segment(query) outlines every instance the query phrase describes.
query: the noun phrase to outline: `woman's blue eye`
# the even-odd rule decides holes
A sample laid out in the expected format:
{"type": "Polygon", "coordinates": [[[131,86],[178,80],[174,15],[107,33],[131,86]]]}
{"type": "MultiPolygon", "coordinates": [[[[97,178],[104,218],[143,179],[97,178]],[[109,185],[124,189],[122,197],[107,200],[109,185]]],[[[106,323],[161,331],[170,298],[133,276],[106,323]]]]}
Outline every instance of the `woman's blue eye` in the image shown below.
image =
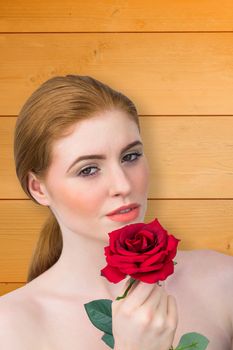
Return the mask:
{"type": "Polygon", "coordinates": [[[97,167],[91,166],[89,167],[84,168],[81,172],[80,170],[80,173],[78,175],[82,177],[91,176],[95,175],[97,173],[93,172],[95,173],[91,173],[87,170],[93,169],[97,169],[97,167]]]}
{"type": "Polygon", "coordinates": [[[136,160],[141,156],[142,156],[142,153],[138,152],[135,152],[127,154],[124,158],[130,156],[135,156],[136,154],[136,158],[133,159],[131,158],[130,162],[132,162],[136,160]]]}
{"type": "MultiPolygon", "coordinates": [[[[85,168],[79,172],[78,176],[85,177],[93,176],[97,173],[96,172],[92,172],[91,174],[90,170],[93,169],[98,169],[98,167],[94,166],[90,166],[85,168]]],[[[131,157],[130,160],[125,160],[129,162],[131,162],[129,163],[136,161],[141,155],[142,157],[142,153],[138,152],[132,152],[134,153],[130,153],[125,156],[124,157],[123,159],[127,157],[136,156],[136,158],[132,159],[131,157]]]]}

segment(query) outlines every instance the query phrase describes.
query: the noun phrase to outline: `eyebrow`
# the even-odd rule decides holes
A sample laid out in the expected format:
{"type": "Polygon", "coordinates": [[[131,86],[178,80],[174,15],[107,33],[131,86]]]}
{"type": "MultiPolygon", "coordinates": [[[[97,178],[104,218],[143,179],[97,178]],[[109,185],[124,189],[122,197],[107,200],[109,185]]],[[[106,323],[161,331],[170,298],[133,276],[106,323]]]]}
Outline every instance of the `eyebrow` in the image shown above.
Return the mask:
{"type": "MultiPolygon", "coordinates": [[[[84,155],[79,157],[71,164],[67,170],[67,173],[74,165],[83,160],[94,159],[105,159],[107,158],[103,155],[94,154],[92,155],[84,155]]],[[[121,150],[121,154],[127,150],[133,147],[134,146],[139,145],[143,145],[141,141],[137,140],[131,143],[130,143],[121,150]]]]}

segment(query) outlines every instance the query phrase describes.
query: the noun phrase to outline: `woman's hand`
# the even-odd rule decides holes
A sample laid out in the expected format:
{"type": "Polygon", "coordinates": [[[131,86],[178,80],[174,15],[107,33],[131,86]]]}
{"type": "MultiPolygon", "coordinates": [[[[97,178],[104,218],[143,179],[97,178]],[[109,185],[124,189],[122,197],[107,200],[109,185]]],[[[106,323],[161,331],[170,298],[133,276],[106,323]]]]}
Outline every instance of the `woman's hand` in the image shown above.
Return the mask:
{"type": "MultiPolygon", "coordinates": [[[[135,281],[124,299],[116,300],[112,301],[112,329],[115,343],[113,349],[118,350],[168,350],[172,345],[178,322],[177,306],[175,298],[171,295],[167,295],[163,285],[159,286],[156,284],[150,284],[139,281],[135,281]]],[[[121,295],[124,293],[129,284],[128,280],[121,295]]]]}

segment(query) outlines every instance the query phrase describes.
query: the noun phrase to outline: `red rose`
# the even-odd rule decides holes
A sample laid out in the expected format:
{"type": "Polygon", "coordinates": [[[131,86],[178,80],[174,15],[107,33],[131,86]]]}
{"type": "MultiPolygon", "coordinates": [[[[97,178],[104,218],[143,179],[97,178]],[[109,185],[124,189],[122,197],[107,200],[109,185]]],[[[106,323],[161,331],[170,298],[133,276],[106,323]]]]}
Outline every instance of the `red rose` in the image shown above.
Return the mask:
{"type": "Polygon", "coordinates": [[[101,275],[107,278],[110,282],[117,283],[129,275],[133,278],[148,283],[154,283],[165,280],[170,275],[174,272],[174,264],[172,260],[175,256],[177,251],[177,245],[180,240],[169,234],[167,232],[160,224],[157,218],[155,220],[147,224],[143,223],[136,223],[127,225],[121,228],[108,233],[109,237],[109,246],[104,247],[107,264],[107,266],[101,270],[101,275]]]}

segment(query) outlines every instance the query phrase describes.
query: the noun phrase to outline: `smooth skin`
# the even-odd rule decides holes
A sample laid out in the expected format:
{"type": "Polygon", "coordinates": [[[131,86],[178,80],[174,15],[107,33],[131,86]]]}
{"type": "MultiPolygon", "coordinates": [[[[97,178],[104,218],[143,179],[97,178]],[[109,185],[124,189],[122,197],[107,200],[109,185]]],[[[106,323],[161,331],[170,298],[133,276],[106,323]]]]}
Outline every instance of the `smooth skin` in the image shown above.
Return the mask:
{"type": "MultiPolygon", "coordinates": [[[[160,286],[157,284],[150,284],[140,281],[136,281],[133,285],[124,299],[114,300],[112,304],[112,325],[114,340],[114,350],[167,350],[172,346],[178,322],[178,316],[176,300],[173,296],[167,294],[163,284],[160,286]]],[[[128,286],[128,280],[124,289],[125,290],[128,286]]]]}

